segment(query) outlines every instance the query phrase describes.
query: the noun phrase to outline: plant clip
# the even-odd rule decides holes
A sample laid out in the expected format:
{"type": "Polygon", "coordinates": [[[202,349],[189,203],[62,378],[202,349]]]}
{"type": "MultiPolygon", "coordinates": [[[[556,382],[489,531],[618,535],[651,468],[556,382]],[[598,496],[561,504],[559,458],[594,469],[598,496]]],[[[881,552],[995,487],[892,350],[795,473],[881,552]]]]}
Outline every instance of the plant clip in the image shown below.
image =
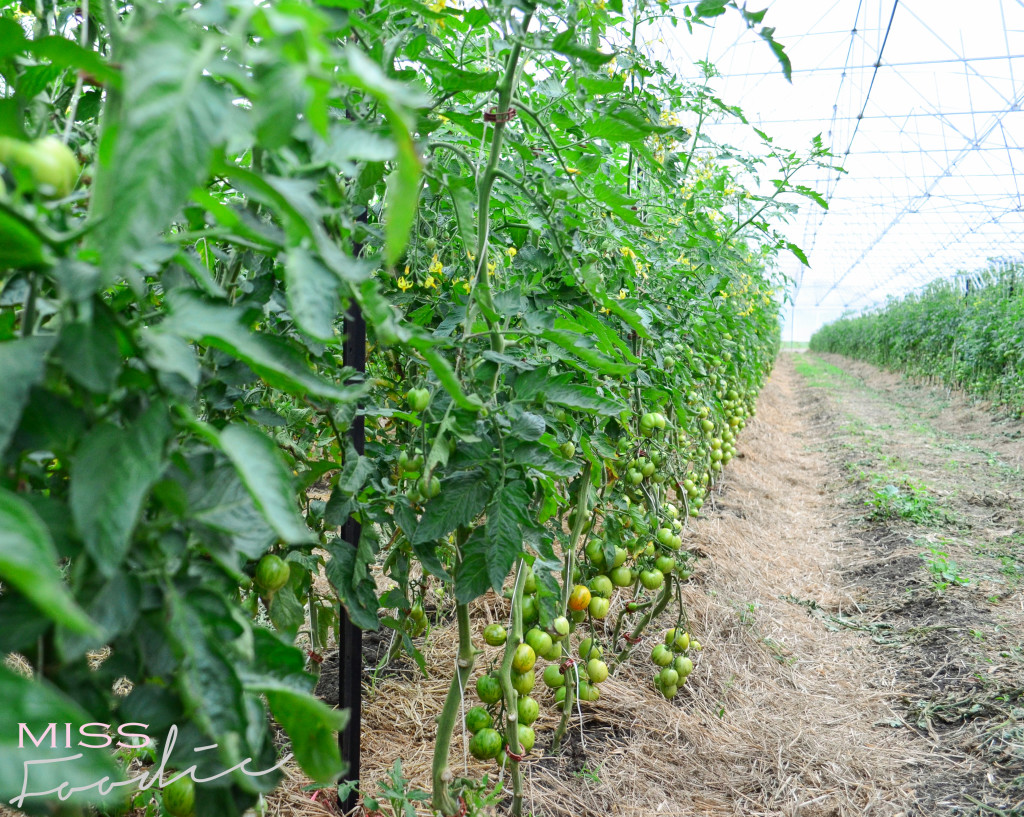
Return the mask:
{"type": "Polygon", "coordinates": [[[527,754],[515,754],[506,744],[505,750],[510,759],[518,763],[523,761],[527,754]]]}
{"type": "Polygon", "coordinates": [[[560,664],[560,670],[564,673],[568,669],[577,664],[582,664],[582,661],[570,657],[560,664]]]}
{"type": "Polygon", "coordinates": [[[466,817],[468,807],[464,797],[460,796],[459,799],[459,811],[457,817],[466,817]]]}
{"type": "Polygon", "coordinates": [[[506,123],[516,118],[517,112],[514,108],[510,108],[503,112],[499,113],[496,108],[492,108],[484,113],[484,122],[506,123]]]}
{"type": "Polygon", "coordinates": [[[622,637],[630,644],[635,644],[639,643],[642,639],[641,637],[633,637],[628,634],[624,633],[622,637]]]}
{"type": "Polygon", "coordinates": [[[307,653],[308,657],[316,664],[322,664],[324,660],[324,657],[318,653],[312,650],[308,650],[307,653]]]}

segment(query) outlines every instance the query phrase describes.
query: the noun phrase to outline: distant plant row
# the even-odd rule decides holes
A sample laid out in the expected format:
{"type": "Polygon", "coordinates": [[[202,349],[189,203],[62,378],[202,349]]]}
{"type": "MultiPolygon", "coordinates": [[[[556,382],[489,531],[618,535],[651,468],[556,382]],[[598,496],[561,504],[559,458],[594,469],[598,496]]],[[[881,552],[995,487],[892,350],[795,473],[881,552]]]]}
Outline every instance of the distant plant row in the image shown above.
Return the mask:
{"type": "Polygon", "coordinates": [[[842,354],[915,376],[923,376],[998,402],[1024,415],[1024,265],[1019,263],[935,283],[863,316],[843,318],[820,329],[811,339],[810,350],[842,354]]]}

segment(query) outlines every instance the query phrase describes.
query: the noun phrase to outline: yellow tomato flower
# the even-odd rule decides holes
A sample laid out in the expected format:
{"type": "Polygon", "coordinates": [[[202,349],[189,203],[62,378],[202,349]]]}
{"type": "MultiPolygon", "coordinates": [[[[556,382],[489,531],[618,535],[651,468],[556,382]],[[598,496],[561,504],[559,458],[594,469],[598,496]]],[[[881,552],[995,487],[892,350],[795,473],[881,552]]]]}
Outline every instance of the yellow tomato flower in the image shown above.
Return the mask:
{"type": "MultiPolygon", "coordinates": [[[[413,283],[408,280],[403,276],[398,278],[397,285],[403,292],[413,287],[413,283]]],[[[408,268],[405,269],[408,271],[408,268]]]]}
{"type": "Polygon", "coordinates": [[[433,275],[429,275],[422,285],[426,288],[431,288],[438,289],[438,283],[433,275]]]}
{"type": "Polygon", "coordinates": [[[510,246],[505,251],[509,258],[514,258],[517,253],[516,247],[510,246]]]}
{"type": "Polygon", "coordinates": [[[487,267],[487,271],[489,275],[494,275],[496,272],[496,262],[488,262],[487,267]]]}
{"type": "Polygon", "coordinates": [[[627,290],[623,289],[619,289],[618,299],[620,300],[624,300],[627,296],[628,295],[627,290]]]}
{"type": "Polygon", "coordinates": [[[438,258],[436,252],[433,256],[430,266],[428,268],[428,272],[434,275],[441,275],[443,272],[443,267],[438,258]]]}

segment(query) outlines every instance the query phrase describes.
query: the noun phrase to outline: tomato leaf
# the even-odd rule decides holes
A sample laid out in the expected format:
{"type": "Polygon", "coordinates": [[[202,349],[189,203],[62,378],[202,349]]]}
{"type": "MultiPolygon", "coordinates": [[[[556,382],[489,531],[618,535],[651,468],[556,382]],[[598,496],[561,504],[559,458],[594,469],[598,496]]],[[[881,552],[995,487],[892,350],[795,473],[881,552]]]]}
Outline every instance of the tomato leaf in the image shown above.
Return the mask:
{"type": "Polygon", "coordinates": [[[4,394],[4,410],[0,412],[0,459],[17,427],[25,406],[28,402],[31,388],[41,382],[45,374],[45,361],[54,339],[46,336],[37,336],[0,343],[0,380],[3,384],[4,394]]]}
{"type": "Polygon", "coordinates": [[[277,447],[262,433],[254,429],[239,425],[231,425],[219,433],[219,445],[235,466],[238,474],[264,518],[284,542],[296,544],[313,541],[313,537],[299,511],[294,498],[293,481],[277,447]]]}
{"type": "Polygon", "coordinates": [[[75,524],[88,552],[104,575],[113,576],[128,550],[132,533],[149,490],[164,468],[163,449],[172,431],[166,405],[156,402],[138,420],[124,428],[106,424],[95,427],[80,444],[71,465],[70,505],[75,524]]]}
{"type": "Polygon", "coordinates": [[[31,505],[15,494],[0,488],[0,578],[27,598],[49,618],[75,632],[94,635],[98,633],[98,629],[72,597],[57,566],[58,552],[45,525],[31,505]]]}
{"type": "Polygon", "coordinates": [[[505,484],[496,494],[488,506],[485,527],[488,546],[486,553],[488,575],[491,586],[500,593],[504,582],[515,560],[523,551],[523,528],[531,523],[526,511],[531,501],[530,492],[525,482],[516,481],[505,484]]]}
{"type": "Polygon", "coordinates": [[[414,532],[405,531],[413,543],[424,543],[439,539],[458,527],[472,523],[483,511],[491,494],[491,487],[480,470],[457,472],[441,481],[441,493],[429,501],[414,532]]]}
{"type": "Polygon", "coordinates": [[[296,761],[305,773],[316,782],[328,784],[336,782],[347,766],[341,759],[337,733],[345,728],[348,721],[348,710],[335,710],[308,694],[301,694],[288,689],[264,689],[272,713],[290,738],[296,761]]]}

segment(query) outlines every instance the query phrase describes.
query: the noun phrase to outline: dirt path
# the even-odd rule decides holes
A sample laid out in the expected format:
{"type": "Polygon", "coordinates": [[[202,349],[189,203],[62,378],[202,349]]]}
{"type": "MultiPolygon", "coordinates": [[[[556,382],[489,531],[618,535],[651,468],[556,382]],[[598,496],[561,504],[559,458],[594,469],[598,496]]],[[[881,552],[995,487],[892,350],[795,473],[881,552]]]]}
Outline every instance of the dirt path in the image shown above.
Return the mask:
{"type": "Polygon", "coordinates": [[[868,683],[888,691],[896,714],[893,729],[913,736],[912,745],[931,747],[932,762],[915,773],[911,814],[1024,814],[1024,595],[1021,590],[1024,567],[1024,443],[1021,426],[941,389],[914,384],[864,364],[829,356],[784,356],[778,374],[794,367],[803,383],[799,408],[809,420],[807,445],[824,453],[829,466],[829,488],[838,517],[835,543],[843,548],[836,565],[856,610],[823,608],[811,599],[800,601],[823,625],[859,631],[874,647],[868,683]]]}

